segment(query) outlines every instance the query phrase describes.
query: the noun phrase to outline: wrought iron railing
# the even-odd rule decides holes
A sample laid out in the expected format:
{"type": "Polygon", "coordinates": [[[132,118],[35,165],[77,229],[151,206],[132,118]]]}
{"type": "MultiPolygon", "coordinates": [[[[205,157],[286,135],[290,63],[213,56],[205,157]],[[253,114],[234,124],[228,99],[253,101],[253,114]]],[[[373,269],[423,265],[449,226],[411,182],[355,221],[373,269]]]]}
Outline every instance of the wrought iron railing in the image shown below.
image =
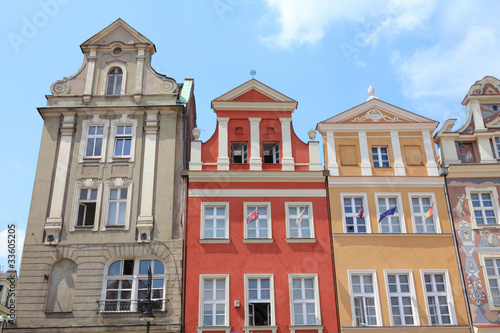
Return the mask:
{"type": "MultiPolygon", "coordinates": [[[[97,301],[99,305],[99,312],[104,313],[114,313],[137,312],[141,312],[143,308],[143,304],[145,300],[121,300],[113,299],[111,300],[103,300],[97,301]]],[[[152,299],[153,311],[165,311],[165,299],[152,299]]]]}

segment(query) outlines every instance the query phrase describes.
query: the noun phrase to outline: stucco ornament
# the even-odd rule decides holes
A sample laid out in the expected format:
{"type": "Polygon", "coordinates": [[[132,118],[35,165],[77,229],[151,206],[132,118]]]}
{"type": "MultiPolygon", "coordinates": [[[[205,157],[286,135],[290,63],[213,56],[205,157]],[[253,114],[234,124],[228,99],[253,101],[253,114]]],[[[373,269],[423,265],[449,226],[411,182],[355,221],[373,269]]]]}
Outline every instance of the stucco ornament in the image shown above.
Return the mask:
{"type": "Polygon", "coordinates": [[[199,128],[197,127],[193,129],[192,134],[193,134],[194,140],[198,140],[201,134],[201,132],[199,128]]]}
{"type": "Polygon", "coordinates": [[[163,83],[161,83],[159,87],[159,91],[162,93],[171,93],[175,91],[176,86],[174,81],[169,79],[165,79],[163,83]]]}
{"type": "Polygon", "coordinates": [[[55,95],[68,94],[70,91],[70,87],[67,83],[67,79],[65,78],[61,79],[63,80],[59,80],[53,83],[51,87],[51,92],[55,95]]]}
{"type": "Polygon", "coordinates": [[[470,299],[475,303],[478,305],[482,303],[482,302],[485,298],[485,294],[481,283],[481,280],[477,280],[473,281],[470,281],[470,282],[467,289],[468,289],[470,299]]]}
{"type": "Polygon", "coordinates": [[[314,140],[316,137],[316,131],[312,128],[308,131],[308,135],[310,140],[314,140]]]}
{"type": "Polygon", "coordinates": [[[384,121],[387,122],[403,122],[397,117],[390,117],[382,113],[382,112],[375,108],[369,110],[364,116],[353,119],[352,122],[369,122],[367,121],[376,122],[384,121]]]}

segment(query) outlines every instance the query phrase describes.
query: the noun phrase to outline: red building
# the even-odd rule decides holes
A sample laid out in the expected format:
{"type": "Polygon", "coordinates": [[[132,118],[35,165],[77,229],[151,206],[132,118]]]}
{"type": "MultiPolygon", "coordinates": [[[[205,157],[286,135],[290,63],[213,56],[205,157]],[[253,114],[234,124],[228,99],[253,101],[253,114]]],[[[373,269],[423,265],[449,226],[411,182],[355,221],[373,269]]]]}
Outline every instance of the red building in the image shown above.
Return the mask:
{"type": "MultiPolygon", "coordinates": [[[[200,131],[195,128],[189,170],[189,184],[186,238],[185,332],[262,332],[283,333],[299,331],[331,333],[338,332],[325,180],[322,171],[317,141],[303,142],[295,135],[291,122],[292,114],[297,106],[297,102],[253,79],[212,101],[212,107],[217,116],[217,127],[212,137],[205,144],[198,140],[200,131]]],[[[314,141],[315,131],[310,130],[309,137],[314,141]]]]}

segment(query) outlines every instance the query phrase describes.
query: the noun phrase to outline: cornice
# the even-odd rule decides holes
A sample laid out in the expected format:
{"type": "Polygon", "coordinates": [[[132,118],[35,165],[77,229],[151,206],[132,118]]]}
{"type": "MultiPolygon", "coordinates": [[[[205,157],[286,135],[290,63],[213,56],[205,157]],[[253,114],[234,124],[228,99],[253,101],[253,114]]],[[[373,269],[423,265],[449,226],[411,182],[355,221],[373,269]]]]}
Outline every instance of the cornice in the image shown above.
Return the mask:
{"type": "Polygon", "coordinates": [[[322,134],[330,131],[341,132],[355,132],[359,130],[364,130],[374,132],[386,132],[391,130],[391,129],[399,131],[404,130],[410,130],[414,131],[417,130],[434,131],[437,125],[434,123],[404,123],[380,122],[378,123],[319,123],[317,126],[317,130],[322,134]]]}
{"type": "Polygon", "coordinates": [[[297,106],[297,102],[278,101],[268,102],[252,102],[230,101],[216,101],[212,101],[212,108],[216,111],[224,110],[239,111],[244,111],[255,110],[272,112],[275,111],[289,111],[293,112],[297,106]]]}
{"type": "Polygon", "coordinates": [[[444,177],[440,176],[435,176],[431,177],[425,176],[418,176],[410,177],[412,176],[397,177],[399,176],[387,177],[361,176],[354,177],[348,176],[330,176],[328,179],[328,188],[347,187],[359,188],[376,186],[379,187],[444,187],[444,177]]]}
{"type": "Polygon", "coordinates": [[[288,172],[278,171],[204,171],[189,171],[189,182],[258,182],[262,183],[275,182],[324,182],[325,178],[322,171],[290,171],[288,172]]]}

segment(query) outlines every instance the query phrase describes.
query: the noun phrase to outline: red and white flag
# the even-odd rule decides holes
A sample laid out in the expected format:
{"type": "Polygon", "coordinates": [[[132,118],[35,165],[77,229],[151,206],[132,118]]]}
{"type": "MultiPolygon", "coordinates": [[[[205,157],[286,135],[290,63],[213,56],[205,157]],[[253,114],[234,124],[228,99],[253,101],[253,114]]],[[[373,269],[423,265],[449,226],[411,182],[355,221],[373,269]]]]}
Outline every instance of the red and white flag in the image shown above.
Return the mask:
{"type": "Polygon", "coordinates": [[[364,212],[363,207],[361,202],[360,207],[360,209],[359,209],[357,217],[359,218],[363,218],[364,214],[364,212]]]}
{"type": "Polygon", "coordinates": [[[250,213],[247,217],[247,224],[253,221],[256,221],[258,218],[258,208],[256,208],[254,212],[250,213]]]}
{"type": "Polygon", "coordinates": [[[305,208],[304,208],[297,218],[296,221],[297,228],[298,227],[300,227],[301,222],[302,222],[305,211],[305,208]]]}

